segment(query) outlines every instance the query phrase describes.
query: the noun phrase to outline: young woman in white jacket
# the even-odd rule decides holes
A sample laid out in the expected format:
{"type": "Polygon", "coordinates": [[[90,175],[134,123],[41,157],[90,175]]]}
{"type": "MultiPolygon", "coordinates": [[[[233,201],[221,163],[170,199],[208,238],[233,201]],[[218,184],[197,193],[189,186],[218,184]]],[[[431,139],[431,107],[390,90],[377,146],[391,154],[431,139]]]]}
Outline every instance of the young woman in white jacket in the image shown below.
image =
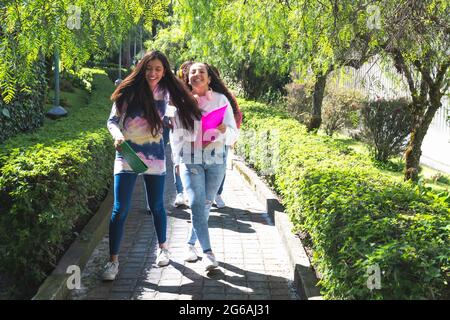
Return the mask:
{"type": "Polygon", "coordinates": [[[199,258],[194,246],[198,239],[204,254],[205,269],[210,270],[218,267],[218,263],[215,257],[210,241],[208,225],[209,212],[225,174],[227,153],[229,146],[233,145],[238,136],[238,131],[233,113],[233,108],[231,104],[232,96],[223,83],[217,76],[209,65],[205,63],[193,63],[189,70],[188,84],[197,100],[203,117],[214,111],[224,110],[223,116],[216,127],[203,132],[201,122],[197,121],[194,131],[190,132],[185,130],[179,119],[177,110],[173,119],[174,129],[170,135],[174,164],[181,177],[182,182],[188,197],[191,210],[192,225],[188,241],[186,261],[195,261],[199,258]]]}

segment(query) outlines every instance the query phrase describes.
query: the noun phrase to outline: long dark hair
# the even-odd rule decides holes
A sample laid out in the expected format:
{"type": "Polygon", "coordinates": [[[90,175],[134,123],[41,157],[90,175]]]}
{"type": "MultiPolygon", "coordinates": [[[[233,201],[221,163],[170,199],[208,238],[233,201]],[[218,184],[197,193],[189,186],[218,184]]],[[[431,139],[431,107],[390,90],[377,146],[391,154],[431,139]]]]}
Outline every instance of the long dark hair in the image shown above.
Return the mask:
{"type": "MultiPolygon", "coordinates": [[[[207,71],[208,75],[211,79],[209,86],[213,91],[220,93],[226,96],[232,106],[233,114],[238,114],[239,112],[236,99],[235,98],[228,89],[221,79],[217,68],[204,62],[194,62],[196,63],[200,63],[206,66],[207,71]]],[[[189,76],[182,78],[192,91],[192,87],[189,83],[189,76]]],[[[190,63],[189,68],[194,64],[195,63],[190,63]]],[[[189,74],[189,69],[185,73],[189,74]]]]}
{"type": "Polygon", "coordinates": [[[139,62],[131,74],[122,81],[111,96],[111,100],[116,102],[116,105],[119,115],[125,114],[125,118],[131,110],[143,110],[145,118],[150,126],[151,133],[154,137],[161,131],[163,124],[161,117],[158,113],[155,104],[153,95],[145,76],[147,65],[150,61],[157,59],[160,60],[164,68],[164,75],[158,84],[159,88],[167,92],[168,91],[170,95],[171,102],[177,107],[180,119],[184,128],[193,131],[194,127],[194,119],[201,119],[201,113],[196,100],[180,80],[176,78],[171,69],[168,60],[162,52],[154,50],[144,56],[139,62]]]}

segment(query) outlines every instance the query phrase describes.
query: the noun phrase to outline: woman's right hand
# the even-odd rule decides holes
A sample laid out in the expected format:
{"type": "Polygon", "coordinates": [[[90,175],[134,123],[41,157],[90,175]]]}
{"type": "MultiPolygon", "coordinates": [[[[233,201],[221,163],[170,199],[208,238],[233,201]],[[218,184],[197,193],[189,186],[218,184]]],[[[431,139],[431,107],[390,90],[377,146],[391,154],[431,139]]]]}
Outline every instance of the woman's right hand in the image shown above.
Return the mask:
{"type": "Polygon", "coordinates": [[[120,146],[125,140],[122,138],[117,138],[119,139],[115,139],[114,144],[115,149],[120,152],[121,151],[121,147],[120,146]]]}
{"type": "Polygon", "coordinates": [[[180,172],[179,165],[175,165],[175,174],[179,176],[180,174],[180,172]]]}

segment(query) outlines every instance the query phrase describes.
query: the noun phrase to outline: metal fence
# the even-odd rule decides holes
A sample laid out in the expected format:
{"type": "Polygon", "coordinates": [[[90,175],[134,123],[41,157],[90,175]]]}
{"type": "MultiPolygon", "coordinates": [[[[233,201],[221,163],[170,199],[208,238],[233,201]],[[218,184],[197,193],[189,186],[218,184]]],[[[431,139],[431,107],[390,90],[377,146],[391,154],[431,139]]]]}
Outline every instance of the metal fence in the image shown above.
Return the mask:
{"type": "Polygon", "coordinates": [[[442,99],[442,105],[443,105],[436,113],[434,117],[430,126],[430,128],[431,128],[444,134],[450,139],[450,126],[449,122],[450,110],[449,98],[447,96],[442,99]]]}
{"type": "MultiPolygon", "coordinates": [[[[405,77],[398,74],[393,66],[382,62],[379,57],[374,57],[357,70],[350,67],[345,67],[340,70],[333,73],[330,78],[331,85],[338,86],[343,86],[352,89],[356,89],[367,95],[369,100],[376,99],[377,97],[389,99],[403,97],[410,100],[410,94],[405,77]]],[[[446,95],[442,100],[442,107],[437,111],[429,129],[437,131],[441,134],[448,136],[450,139],[450,125],[448,119],[450,112],[449,98],[446,95]]]]}

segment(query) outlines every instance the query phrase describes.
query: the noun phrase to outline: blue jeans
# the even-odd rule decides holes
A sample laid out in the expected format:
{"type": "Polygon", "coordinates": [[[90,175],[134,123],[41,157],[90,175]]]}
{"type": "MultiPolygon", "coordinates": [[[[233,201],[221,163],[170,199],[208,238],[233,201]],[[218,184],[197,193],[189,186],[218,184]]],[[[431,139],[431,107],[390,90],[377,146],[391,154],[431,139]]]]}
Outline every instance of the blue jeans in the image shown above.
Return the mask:
{"type": "MultiPolygon", "coordinates": [[[[225,169],[225,173],[221,184],[218,190],[217,194],[220,195],[222,194],[225,180],[226,175],[226,171],[225,169]]],[[[227,159],[228,154],[228,150],[229,148],[227,145],[225,148],[225,159],[227,159]]]]}
{"type": "MultiPolygon", "coordinates": [[[[164,146],[167,146],[168,142],[169,144],[169,139],[170,129],[167,125],[169,120],[169,118],[165,116],[164,115],[163,122],[165,126],[163,128],[163,136],[164,146]]],[[[151,214],[150,203],[147,195],[149,194],[148,192],[144,181],[145,192],[146,200],[146,204],[148,213],[151,214]]]]}
{"type": "Polygon", "coordinates": [[[180,175],[189,200],[192,214],[191,213],[192,222],[188,244],[194,245],[198,239],[202,248],[203,252],[211,251],[211,247],[209,234],[208,223],[210,209],[224,176],[226,168],[226,160],[221,164],[207,164],[203,162],[202,164],[189,164],[181,163],[180,168],[180,175]]]}
{"type": "MultiPolygon", "coordinates": [[[[130,208],[133,191],[137,177],[137,173],[119,173],[114,176],[114,204],[109,226],[109,235],[110,255],[117,255],[119,251],[121,241],[123,236],[124,224],[130,208]]],[[[167,217],[165,212],[163,196],[164,190],[165,175],[143,175],[148,202],[151,210],[153,214],[154,224],[158,239],[159,244],[166,242],[167,217]]]]}
{"type": "Polygon", "coordinates": [[[165,116],[164,115],[162,119],[163,125],[163,136],[164,144],[166,147],[169,142],[170,127],[169,126],[170,121],[169,117],[165,116]]]}
{"type": "Polygon", "coordinates": [[[175,166],[173,166],[174,183],[175,185],[177,194],[183,192],[183,186],[182,181],[180,175],[177,175],[176,173],[175,166]]]}
{"type": "Polygon", "coordinates": [[[217,194],[220,195],[222,194],[225,180],[226,174],[226,172],[225,172],[222,182],[218,190],[217,194]]]}

